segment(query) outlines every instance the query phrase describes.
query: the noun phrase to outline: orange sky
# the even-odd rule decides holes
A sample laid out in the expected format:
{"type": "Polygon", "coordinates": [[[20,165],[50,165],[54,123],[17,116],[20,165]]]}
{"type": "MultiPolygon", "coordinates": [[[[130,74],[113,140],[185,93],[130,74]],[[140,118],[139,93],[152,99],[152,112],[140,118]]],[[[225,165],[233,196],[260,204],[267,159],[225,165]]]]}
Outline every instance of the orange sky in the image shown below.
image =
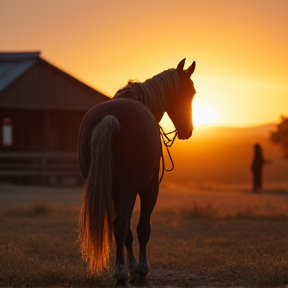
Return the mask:
{"type": "Polygon", "coordinates": [[[0,0],[0,51],[20,51],[41,50],[43,58],[95,88],[110,96],[130,78],[142,81],[168,68],[174,68],[185,56],[190,65],[196,59],[197,66],[193,78],[197,92],[194,102],[211,105],[217,112],[216,125],[235,126],[246,126],[279,121],[280,114],[288,114],[288,0],[161,0],[106,0],[0,0]]]}

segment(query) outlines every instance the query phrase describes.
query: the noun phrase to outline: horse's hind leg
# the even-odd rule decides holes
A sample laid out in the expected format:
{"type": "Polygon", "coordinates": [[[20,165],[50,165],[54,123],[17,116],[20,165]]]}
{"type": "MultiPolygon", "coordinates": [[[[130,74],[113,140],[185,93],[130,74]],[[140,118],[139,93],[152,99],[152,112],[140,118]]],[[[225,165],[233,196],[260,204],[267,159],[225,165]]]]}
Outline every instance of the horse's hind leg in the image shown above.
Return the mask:
{"type": "Polygon", "coordinates": [[[137,231],[139,244],[139,262],[136,271],[139,277],[145,277],[149,273],[150,269],[147,259],[146,251],[146,247],[150,237],[151,228],[150,223],[150,218],[153,210],[155,206],[157,200],[159,187],[158,180],[158,173],[153,179],[145,190],[140,194],[141,206],[140,217],[139,222],[137,227],[137,231]]]}
{"type": "Polygon", "coordinates": [[[137,261],[133,252],[133,246],[132,248],[133,242],[133,235],[131,229],[131,223],[129,223],[128,231],[127,232],[125,241],[125,245],[127,252],[127,264],[129,272],[129,281],[132,285],[136,279],[136,275],[137,261]]]}
{"type": "Polygon", "coordinates": [[[123,249],[124,247],[124,243],[128,230],[131,216],[135,201],[136,196],[134,196],[125,193],[121,193],[121,195],[115,203],[116,213],[117,215],[114,221],[114,233],[116,245],[116,261],[113,276],[116,281],[116,287],[124,287],[127,283],[128,275],[128,271],[126,266],[124,262],[124,253],[123,249]]]}

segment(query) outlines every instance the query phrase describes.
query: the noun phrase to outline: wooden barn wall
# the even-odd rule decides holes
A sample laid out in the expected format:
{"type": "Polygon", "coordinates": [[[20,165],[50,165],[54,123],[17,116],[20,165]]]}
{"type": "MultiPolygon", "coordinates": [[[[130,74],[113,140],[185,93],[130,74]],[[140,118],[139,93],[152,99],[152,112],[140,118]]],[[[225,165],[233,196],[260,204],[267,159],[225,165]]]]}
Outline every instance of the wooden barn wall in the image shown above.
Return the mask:
{"type": "Polygon", "coordinates": [[[0,99],[0,107],[17,107],[22,108],[64,110],[87,110],[91,107],[108,99],[108,98],[82,83],[47,63],[39,61],[23,75],[5,90],[1,92],[0,99]]]}
{"type": "Polygon", "coordinates": [[[1,115],[0,119],[7,117],[11,119],[13,128],[13,145],[10,147],[1,147],[0,151],[19,152],[77,152],[78,135],[79,129],[82,119],[85,114],[85,111],[56,111],[9,109],[0,109],[1,115]]]}

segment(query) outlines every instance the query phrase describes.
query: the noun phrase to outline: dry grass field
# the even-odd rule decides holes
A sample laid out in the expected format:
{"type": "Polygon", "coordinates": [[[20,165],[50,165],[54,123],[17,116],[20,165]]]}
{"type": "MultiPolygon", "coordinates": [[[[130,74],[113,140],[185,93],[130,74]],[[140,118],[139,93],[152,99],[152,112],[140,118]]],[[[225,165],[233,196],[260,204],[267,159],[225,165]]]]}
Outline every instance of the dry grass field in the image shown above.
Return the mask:
{"type": "MultiPolygon", "coordinates": [[[[201,190],[163,186],[152,219],[152,233],[148,250],[150,264],[152,268],[149,278],[155,287],[285,287],[288,283],[288,191],[266,191],[256,194],[246,190],[201,190]]],[[[110,277],[110,271],[100,276],[89,274],[80,256],[77,240],[77,218],[81,196],[81,188],[51,188],[2,185],[0,189],[0,287],[112,287],[113,283],[110,277]]],[[[139,203],[136,203],[133,219],[134,236],[139,212],[139,203]]],[[[134,248],[137,252],[137,240],[134,248]]]]}

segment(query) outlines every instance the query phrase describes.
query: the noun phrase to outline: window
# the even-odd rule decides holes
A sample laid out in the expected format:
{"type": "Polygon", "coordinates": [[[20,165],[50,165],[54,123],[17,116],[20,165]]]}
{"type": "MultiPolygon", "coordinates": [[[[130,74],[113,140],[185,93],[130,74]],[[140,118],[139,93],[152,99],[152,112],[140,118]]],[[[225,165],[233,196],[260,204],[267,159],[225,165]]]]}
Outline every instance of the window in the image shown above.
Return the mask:
{"type": "Polygon", "coordinates": [[[13,128],[11,118],[3,118],[2,123],[2,147],[11,147],[13,144],[13,128]]]}

